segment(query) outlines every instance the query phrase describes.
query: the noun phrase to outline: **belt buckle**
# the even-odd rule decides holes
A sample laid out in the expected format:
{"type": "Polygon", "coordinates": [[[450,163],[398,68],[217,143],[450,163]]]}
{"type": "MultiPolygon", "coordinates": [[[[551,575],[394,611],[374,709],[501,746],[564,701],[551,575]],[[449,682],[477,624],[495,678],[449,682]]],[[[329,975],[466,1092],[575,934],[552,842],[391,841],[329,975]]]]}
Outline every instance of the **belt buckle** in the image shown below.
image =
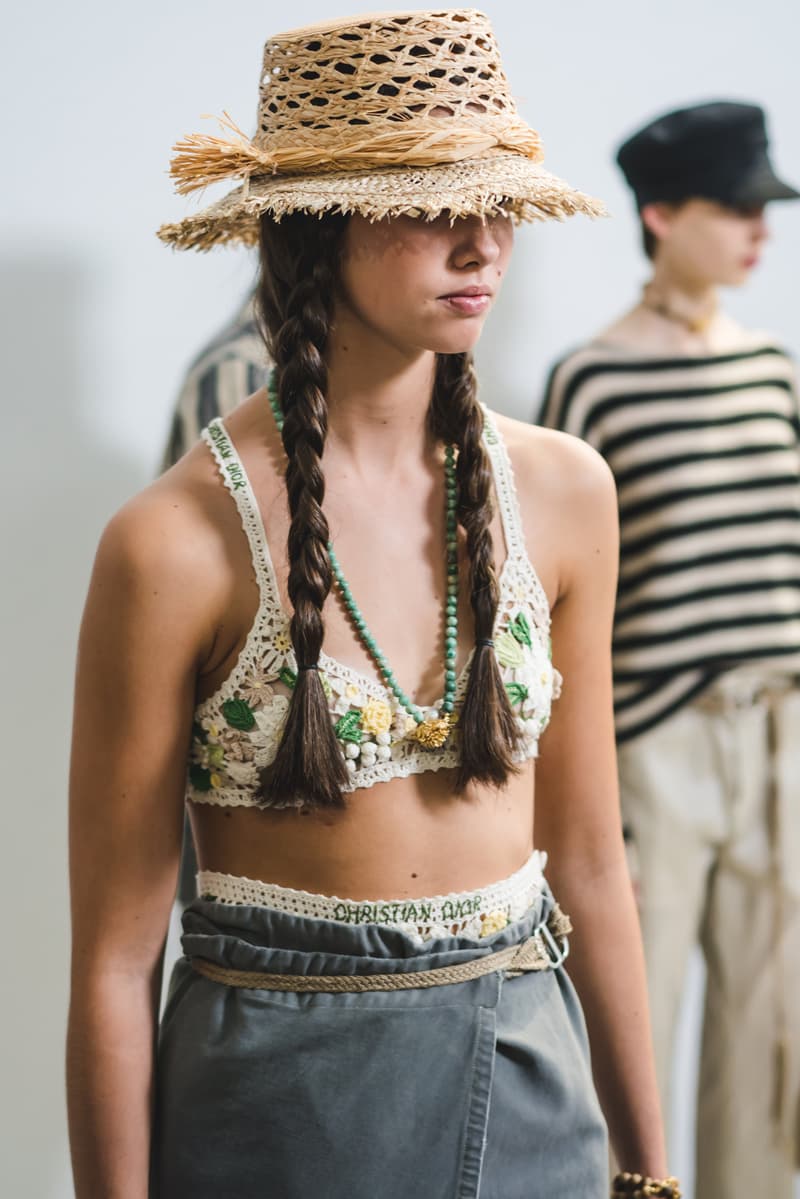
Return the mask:
{"type": "Polygon", "coordinates": [[[545,954],[554,969],[559,968],[569,955],[569,939],[566,935],[561,938],[562,943],[560,947],[548,924],[544,923],[539,931],[544,947],[545,954]]]}

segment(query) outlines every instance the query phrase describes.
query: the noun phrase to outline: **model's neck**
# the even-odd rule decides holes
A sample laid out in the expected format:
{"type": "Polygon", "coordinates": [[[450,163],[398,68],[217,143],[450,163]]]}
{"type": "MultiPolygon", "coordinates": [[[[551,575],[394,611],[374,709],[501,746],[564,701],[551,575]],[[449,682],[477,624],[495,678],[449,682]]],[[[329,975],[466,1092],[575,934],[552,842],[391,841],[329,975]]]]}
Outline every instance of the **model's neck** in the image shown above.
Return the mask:
{"type": "Polygon", "coordinates": [[[427,417],[435,379],[436,357],[432,351],[423,350],[409,354],[345,318],[337,321],[327,347],[329,432],[326,453],[346,455],[355,468],[373,473],[376,469],[391,472],[411,457],[417,461],[432,450],[427,417]]]}
{"type": "Polygon", "coordinates": [[[703,332],[712,322],[718,310],[718,296],[716,286],[684,267],[660,259],[655,265],[651,279],[645,287],[643,299],[645,305],[660,311],[662,315],[684,325],[691,332],[703,332]]]}

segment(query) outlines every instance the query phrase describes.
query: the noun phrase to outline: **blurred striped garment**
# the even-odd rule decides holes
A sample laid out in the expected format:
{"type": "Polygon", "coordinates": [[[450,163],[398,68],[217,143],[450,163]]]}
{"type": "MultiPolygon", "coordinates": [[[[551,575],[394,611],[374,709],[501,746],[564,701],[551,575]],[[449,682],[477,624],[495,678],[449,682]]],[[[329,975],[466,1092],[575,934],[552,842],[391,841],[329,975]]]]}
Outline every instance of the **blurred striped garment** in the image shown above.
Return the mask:
{"type": "Polygon", "coordinates": [[[557,363],[548,382],[540,423],[584,438],[607,460],[617,482],[621,530],[621,560],[613,643],[617,739],[627,741],[657,724],[704,688],[720,672],[743,663],[763,663],[794,673],[800,672],[800,429],[794,367],[786,352],[769,340],[751,341],[738,352],[710,357],[649,358],[595,341],[557,363]]]}
{"type": "Polygon", "coordinates": [[[188,369],[176,402],[162,462],[162,471],[172,465],[197,442],[201,431],[218,415],[227,416],[242,400],[266,384],[267,370],[267,356],[263,340],[258,330],[253,309],[252,297],[248,297],[235,318],[206,345],[188,369]]]}

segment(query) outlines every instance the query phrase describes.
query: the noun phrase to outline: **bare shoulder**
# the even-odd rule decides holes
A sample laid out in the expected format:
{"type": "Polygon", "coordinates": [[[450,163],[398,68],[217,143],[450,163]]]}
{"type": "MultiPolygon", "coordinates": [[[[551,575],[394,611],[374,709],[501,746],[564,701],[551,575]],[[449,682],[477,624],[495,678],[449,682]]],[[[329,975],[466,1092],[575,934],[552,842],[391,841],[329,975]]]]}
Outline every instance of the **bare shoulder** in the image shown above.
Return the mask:
{"type": "Polygon", "coordinates": [[[107,523],[98,547],[94,579],[127,591],[129,597],[146,590],[161,597],[162,602],[185,605],[187,619],[200,603],[213,610],[216,594],[225,595],[226,575],[230,570],[227,548],[231,535],[231,502],[217,478],[213,460],[204,446],[198,445],[162,476],[128,501],[107,523]]]}
{"type": "Polygon", "coordinates": [[[616,503],[615,485],[611,471],[602,456],[583,440],[569,434],[496,415],[495,423],[508,451],[523,511],[530,504],[545,505],[554,517],[559,510],[576,511],[598,504],[616,503]]]}
{"type": "Polygon", "coordinates": [[[604,459],[587,443],[569,434],[499,417],[495,421],[509,453],[529,553],[552,605],[571,591],[579,579],[598,571],[615,576],[618,560],[618,519],[616,489],[612,474],[604,459]]]}

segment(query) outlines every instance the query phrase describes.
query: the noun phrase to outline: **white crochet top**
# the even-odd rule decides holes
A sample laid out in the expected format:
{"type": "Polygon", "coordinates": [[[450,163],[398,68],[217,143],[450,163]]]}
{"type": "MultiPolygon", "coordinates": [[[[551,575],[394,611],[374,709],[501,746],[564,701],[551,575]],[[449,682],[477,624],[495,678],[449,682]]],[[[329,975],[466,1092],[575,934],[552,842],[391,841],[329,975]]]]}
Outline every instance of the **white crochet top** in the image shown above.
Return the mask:
{"type": "MultiPolygon", "coordinates": [[[[187,800],[226,806],[287,807],[280,799],[266,801],[257,794],[261,770],[275,758],[297,670],[289,633],[289,614],[283,609],[258,505],[244,467],[221,419],[214,420],[202,435],[238,508],[250,548],[261,600],[254,622],[233,670],[213,695],[200,703],[195,712],[187,780],[187,800]]],[[[547,599],[527,554],[510,460],[489,413],[485,413],[484,441],[491,461],[507,552],[499,580],[500,594],[494,637],[497,658],[522,735],[516,755],[519,762],[536,756],[539,736],[549,721],[551,703],[560,691],[561,678],[550,662],[550,614],[547,599]]],[[[378,782],[458,765],[458,724],[442,748],[427,749],[412,735],[417,727],[386,686],[320,653],[319,672],[349,774],[349,792],[378,782]]],[[[455,699],[456,717],[466,688],[472,654],[458,676],[455,699]]]]}

